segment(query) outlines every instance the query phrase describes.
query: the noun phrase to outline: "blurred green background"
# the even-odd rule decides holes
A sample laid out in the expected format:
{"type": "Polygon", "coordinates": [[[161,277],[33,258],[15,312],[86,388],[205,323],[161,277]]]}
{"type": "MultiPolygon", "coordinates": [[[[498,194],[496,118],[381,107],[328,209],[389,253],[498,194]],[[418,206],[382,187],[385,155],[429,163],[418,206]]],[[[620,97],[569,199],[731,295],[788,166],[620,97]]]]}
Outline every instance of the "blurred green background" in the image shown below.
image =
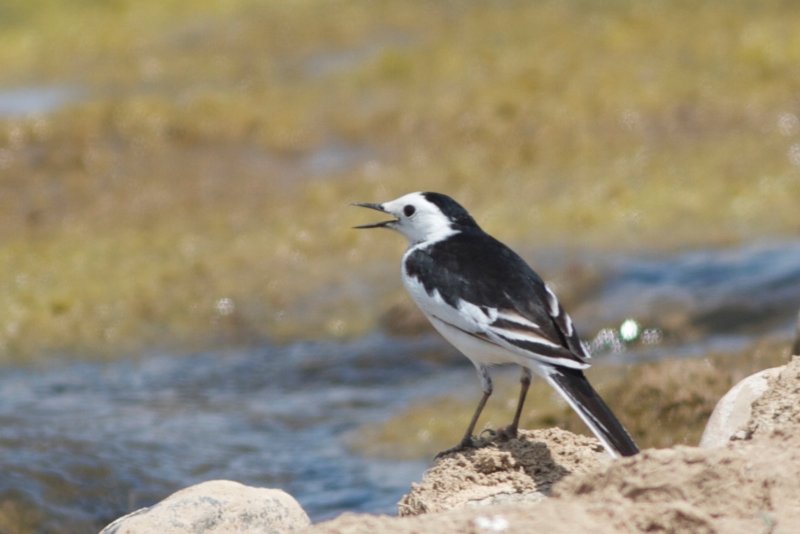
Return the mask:
{"type": "MultiPolygon", "coordinates": [[[[95,531],[113,519],[201,479],[225,478],[292,491],[315,519],[348,510],[389,512],[434,452],[454,444],[477,401],[478,385],[467,362],[447,347],[414,312],[398,281],[402,237],[350,228],[376,219],[349,202],[384,201],[418,189],[445,192],[464,204],[486,230],[520,251],[555,288],[603,363],[590,369],[591,380],[643,447],[695,444],[718,397],[746,374],[785,362],[797,307],[800,251],[800,3],[781,1],[547,1],[1,0],[0,5],[0,457],[0,533],[95,531]],[[619,336],[623,319],[643,335],[629,343],[619,336]]],[[[586,430],[581,422],[543,386],[534,386],[522,426],[586,430]]],[[[505,425],[516,401],[516,378],[502,373],[482,424],[505,425]]]]}
{"type": "Polygon", "coordinates": [[[444,191],[465,204],[488,231],[516,246],[635,251],[659,251],[737,243],[766,236],[794,235],[800,228],[800,31],[800,3],[676,1],[410,2],[205,0],[4,0],[0,12],[0,362],[21,362],[58,357],[117,358],[151,346],[182,350],[233,343],[354,336],[369,331],[400,292],[396,271],[402,239],[351,231],[366,215],[348,207],[350,201],[383,201],[417,189],[444,191]]]}

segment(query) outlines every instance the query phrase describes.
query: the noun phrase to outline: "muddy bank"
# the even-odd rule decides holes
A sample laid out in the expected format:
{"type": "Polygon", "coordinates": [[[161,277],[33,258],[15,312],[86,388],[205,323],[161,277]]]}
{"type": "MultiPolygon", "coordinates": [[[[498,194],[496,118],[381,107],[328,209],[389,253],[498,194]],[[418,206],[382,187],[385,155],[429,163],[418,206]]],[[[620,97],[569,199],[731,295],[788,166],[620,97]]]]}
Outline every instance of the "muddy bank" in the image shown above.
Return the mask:
{"type": "MultiPolygon", "coordinates": [[[[771,375],[765,390],[748,406],[737,409],[745,420],[725,427],[723,442],[704,448],[682,447],[646,450],[633,457],[612,460],[595,438],[576,435],[557,428],[521,432],[519,438],[447,455],[435,461],[397,506],[400,517],[347,514],[313,526],[297,502],[284,492],[221,481],[198,484],[174,494],[157,505],[137,511],[110,524],[102,533],[168,530],[176,534],[201,531],[240,532],[290,531],[347,533],[396,532],[518,532],[543,531],[561,533],[588,531],[601,533],[670,532],[704,533],[747,532],[795,532],[800,526],[800,508],[795,500],[800,481],[795,475],[800,463],[800,355],[771,375]]],[[[725,398],[717,409],[725,410],[725,398]]]]}
{"type": "MultiPolygon", "coordinates": [[[[649,449],[634,457],[596,464],[587,471],[567,475],[553,488],[551,497],[538,504],[532,503],[461,507],[447,511],[399,518],[350,514],[310,527],[306,532],[428,532],[432,531],[475,532],[490,530],[506,532],[543,531],[561,533],[584,531],[607,533],[656,531],[709,533],[722,532],[789,532],[800,529],[800,511],[796,497],[800,489],[800,419],[800,358],[795,358],[770,384],[770,389],[754,403],[745,439],[732,441],[725,447],[710,449],[683,447],[659,450],[649,449]]],[[[509,451],[495,448],[466,452],[452,470],[471,472],[476,487],[487,480],[483,473],[487,458],[494,458],[496,466],[504,462],[509,471],[529,473],[532,466],[516,467],[508,463],[509,451]]],[[[438,476],[439,503],[451,497],[456,488],[444,482],[448,477],[438,476]]],[[[520,440],[528,449],[540,446],[542,435],[524,434],[520,440]]],[[[432,507],[428,506],[414,509],[417,514],[432,507]]],[[[547,446],[557,448],[558,444],[550,440],[547,446]]],[[[421,493],[418,485],[410,494],[421,493]]],[[[438,469],[438,464],[426,476],[438,469]]]]}

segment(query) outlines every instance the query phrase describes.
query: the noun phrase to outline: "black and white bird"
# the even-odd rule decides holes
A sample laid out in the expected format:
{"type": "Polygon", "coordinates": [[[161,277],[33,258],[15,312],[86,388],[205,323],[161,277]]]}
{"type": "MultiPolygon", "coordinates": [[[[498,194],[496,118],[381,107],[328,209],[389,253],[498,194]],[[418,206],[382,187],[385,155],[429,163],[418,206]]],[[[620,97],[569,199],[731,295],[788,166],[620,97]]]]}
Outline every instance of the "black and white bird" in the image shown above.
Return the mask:
{"type": "Polygon", "coordinates": [[[505,245],[483,231],[469,213],[453,199],[443,194],[430,192],[415,192],[385,203],[357,203],[353,204],[389,214],[393,219],[355,228],[388,228],[398,231],[408,239],[409,246],[402,259],[402,279],[405,287],[421,310],[440,334],[473,362],[481,381],[483,395],[459,444],[444,453],[475,446],[474,427],[493,389],[488,368],[493,365],[513,363],[522,367],[521,388],[512,424],[498,432],[499,437],[516,438],[521,413],[533,373],[544,378],[580,416],[613,457],[637,454],[638,448],[624,428],[584,375],[590,356],[582,344],[572,322],[553,292],[522,258],[505,245]]]}

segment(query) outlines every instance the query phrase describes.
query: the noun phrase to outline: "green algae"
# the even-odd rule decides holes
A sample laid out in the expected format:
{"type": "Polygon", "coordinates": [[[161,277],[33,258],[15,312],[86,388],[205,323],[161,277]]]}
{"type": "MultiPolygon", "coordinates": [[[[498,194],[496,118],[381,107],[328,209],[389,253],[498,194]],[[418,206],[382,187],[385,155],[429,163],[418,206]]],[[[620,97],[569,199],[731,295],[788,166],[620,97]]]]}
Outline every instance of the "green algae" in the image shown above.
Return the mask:
{"type": "Polygon", "coordinates": [[[6,2],[0,44],[0,83],[77,84],[85,93],[83,100],[48,116],[3,120],[0,129],[0,274],[5,296],[0,306],[0,360],[19,360],[50,352],[111,355],[156,345],[188,346],[304,336],[348,336],[371,330],[395,286],[401,239],[350,231],[365,215],[347,207],[348,201],[388,199],[416,189],[445,191],[466,204],[488,231],[514,244],[645,250],[716,244],[797,232],[800,227],[800,145],[798,39],[792,25],[800,8],[786,2],[670,3],[507,2],[494,3],[190,1],[148,2],[6,2]]]}

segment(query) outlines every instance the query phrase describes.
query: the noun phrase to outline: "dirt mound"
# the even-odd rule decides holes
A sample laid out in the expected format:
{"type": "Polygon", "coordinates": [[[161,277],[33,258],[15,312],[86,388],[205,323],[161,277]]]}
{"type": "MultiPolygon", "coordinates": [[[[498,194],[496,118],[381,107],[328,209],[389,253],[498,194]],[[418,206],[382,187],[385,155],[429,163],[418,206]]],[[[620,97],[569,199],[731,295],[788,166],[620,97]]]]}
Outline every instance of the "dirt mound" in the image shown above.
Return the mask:
{"type": "Polygon", "coordinates": [[[415,515],[463,507],[523,501],[539,501],[549,495],[553,485],[568,474],[586,472],[611,461],[601,445],[595,438],[578,435],[556,428],[542,430],[522,431],[518,439],[490,445],[486,447],[449,455],[440,460],[426,472],[421,483],[413,485],[411,491],[401,499],[398,508],[399,515],[415,515]]]}

